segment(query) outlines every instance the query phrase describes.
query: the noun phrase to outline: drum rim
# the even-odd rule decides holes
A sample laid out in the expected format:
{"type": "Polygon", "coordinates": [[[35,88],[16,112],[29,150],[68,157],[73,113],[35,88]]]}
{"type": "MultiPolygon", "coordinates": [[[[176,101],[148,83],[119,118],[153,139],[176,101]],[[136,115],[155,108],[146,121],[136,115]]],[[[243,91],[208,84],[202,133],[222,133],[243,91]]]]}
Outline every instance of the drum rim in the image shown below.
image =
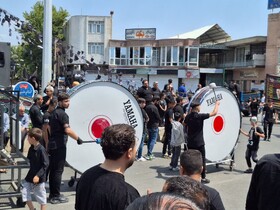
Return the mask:
{"type": "MultiPolygon", "coordinates": [[[[210,93],[212,89],[208,86],[207,86],[205,87],[204,87],[198,92],[193,95],[187,107],[187,113],[189,113],[191,106],[192,103],[194,99],[197,95],[203,91],[206,91],[202,98],[201,96],[200,104],[204,101],[205,97],[210,93]]],[[[214,89],[225,89],[235,100],[238,106],[239,110],[240,110],[240,106],[240,102],[236,96],[236,95],[232,93],[229,89],[221,86],[218,86],[214,89]]],[[[237,138],[235,142],[233,147],[228,155],[233,154],[238,144],[239,138],[239,136],[241,135],[237,135],[237,138]]],[[[212,162],[210,163],[220,162],[227,159],[227,157],[224,157],[224,158],[220,160],[212,161],[207,159],[207,154],[206,157],[207,161],[212,162]]],[[[242,125],[242,118],[241,111],[240,111],[239,112],[239,117],[240,121],[239,128],[240,129],[242,125]]],[[[240,130],[239,133],[240,134],[240,130]]]]}
{"type": "MultiPolygon", "coordinates": [[[[139,104],[138,103],[136,99],[133,95],[128,89],[121,85],[115,82],[107,81],[99,81],[91,80],[93,81],[88,81],[84,82],[79,85],[72,88],[67,91],[67,95],[68,93],[70,97],[70,103],[71,101],[71,97],[72,97],[81,89],[85,88],[85,86],[90,85],[94,83],[112,84],[117,86],[120,87],[120,90],[125,90],[124,93],[125,94],[129,94],[133,97],[129,99],[132,99],[135,103],[135,105],[139,104]]],[[[78,169],[73,166],[72,165],[68,160],[67,162],[67,155],[66,157],[66,162],[68,167],[69,167],[78,173],[80,174],[84,173],[82,171],[78,169]]],[[[140,106],[137,106],[138,107],[139,115],[142,116],[141,110],[140,106]]],[[[140,140],[141,140],[143,134],[141,134],[141,138],[137,138],[140,140]]],[[[142,123],[144,124],[143,120],[143,118],[141,118],[142,123]]],[[[110,86],[111,88],[114,86],[110,86]]],[[[140,145],[141,141],[139,144],[140,145]]],[[[144,126],[143,124],[143,128],[144,126]]]]}

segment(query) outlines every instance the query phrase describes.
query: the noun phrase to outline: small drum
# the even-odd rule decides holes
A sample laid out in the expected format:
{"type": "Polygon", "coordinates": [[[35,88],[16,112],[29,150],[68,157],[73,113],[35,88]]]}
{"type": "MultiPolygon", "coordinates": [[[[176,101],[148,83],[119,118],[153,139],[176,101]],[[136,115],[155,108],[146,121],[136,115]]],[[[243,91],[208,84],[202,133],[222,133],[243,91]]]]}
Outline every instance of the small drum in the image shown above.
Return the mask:
{"type": "Polygon", "coordinates": [[[212,162],[219,162],[223,160],[227,157],[232,153],[237,142],[239,136],[239,132],[241,125],[241,115],[238,102],[236,98],[228,89],[221,87],[216,87],[214,90],[208,87],[204,87],[193,96],[190,102],[188,109],[189,109],[191,103],[201,103],[201,108],[200,113],[210,113],[213,111],[216,99],[220,101],[220,104],[217,115],[208,119],[204,121],[204,125],[203,129],[205,145],[206,153],[206,159],[212,162]]]}
{"type": "Polygon", "coordinates": [[[115,124],[123,123],[131,125],[136,130],[137,148],[138,148],[142,137],[143,129],[143,119],[141,110],[134,96],[125,88],[115,83],[98,81],[90,81],[92,82],[83,83],[69,90],[68,94],[70,95],[70,106],[66,111],[69,116],[70,124],[71,127],[83,141],[92,141],[92,143],[85,143],[78,146],[76,141],[70,138],[69,139],[67,145],[67,154],[66,161],[72,168],[80,173],[82,173],[89,168],[104,161],[104,157],[101,146],[93,141],[100,138],[104,129],[109,126],[115,124]]]}

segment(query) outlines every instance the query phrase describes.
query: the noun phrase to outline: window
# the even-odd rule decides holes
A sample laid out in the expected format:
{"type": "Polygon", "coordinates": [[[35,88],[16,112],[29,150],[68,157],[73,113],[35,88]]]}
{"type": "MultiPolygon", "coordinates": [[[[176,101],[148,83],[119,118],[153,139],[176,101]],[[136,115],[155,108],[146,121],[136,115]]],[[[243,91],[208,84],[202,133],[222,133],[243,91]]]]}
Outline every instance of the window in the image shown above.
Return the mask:
{"type": "Polygon", "coordinates": [[[104,21],[89,21],[88,26],[89,33],[104,34],[104,21]]]}
{"type": "Polygon", "coordinates": [[[178,47],[177,46],[173,46],[172,49],[173,50],[172,53],[172,66],[177,66],[178,64],[178,47]]]}
{"type": "Polygon", "coordinates": [[[95,54],[104,55],[104,43],[89,43],[88,46],[88,54],[95,54]]]}
{"type": "Polygon", "coordinates": [[[196,48],[190,47],[189,50],[189,65],[192,66],[198,66],[198,54],[199,56],[198,48],[196,48]]]}

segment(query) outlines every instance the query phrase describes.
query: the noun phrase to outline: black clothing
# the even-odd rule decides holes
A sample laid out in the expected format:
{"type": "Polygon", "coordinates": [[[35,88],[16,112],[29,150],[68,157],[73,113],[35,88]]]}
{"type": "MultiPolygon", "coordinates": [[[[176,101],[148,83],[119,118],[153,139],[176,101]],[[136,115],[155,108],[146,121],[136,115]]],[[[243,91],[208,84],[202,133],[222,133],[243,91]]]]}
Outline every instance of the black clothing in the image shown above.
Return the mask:
{"type": "Polygon", "coordinates": [[[46,180],[46,172],[49,165],[49,159],[45,149],[41,144],[40,144],[35,147],[33,145],[29,148],[27,157],[29,160],[30,164],[30,168],[25,178],[26,181],[32,183],[33,183],[33,178],[37,175],[39,178],[39,183],[45,182],[46,180]]]}
{"type": "Polygon", "coordinates": [[[150,128],[158,128],[160,120],[160,116],[157,108],[153,103],[149,103],[151,104],[146,105],[145,110],[149,118],[149,120],[147,124],[147,128],[149,129],[150,128]]]}
{"type": "Polygon", "coordinates": [[[143,133],[147,133],[148,132],[147,127],[147,123],[149,120],[149,118],[146,112],[142,107],[141,110],[143,118],[144,125],[143,128],[143,133]]]}
{"type": "Polygon", "coordinates": [[[153,98],[153,92],[151,88],[152,87],[145,88],[147,87],[144,86],[140,87],[137,91],[137,93],[138,97],[143,98],[147,101],[145,102],[151,102],[153,98]]]}
{"type": "MultiPolygon", "coordinates": [[[[252,126],[249,132],[249,137],[247,147],[251,149],[252,150],[258,150],[259,146],[260,136],[256,135],[255,134],[255,128],[253,127],[252,126]]],[[[259,133],[263,134],[263,132],[261,128],[260,127],[256,127],[256,131],[259,133]]]]}
{"type": "Polygon", "coordinates": [[[252,116],[257,116],[258,114],[259,103],[256,101],[254,101],[250,103],[250,107],[252,116]]]}
{"type": "Polygon", "coordinates": [[[62,147],[66,147],[67,139],[68,141],[68,136],[65,132],[65,128],[64,126],[65,124],[69,124],[69,118],[65,111],[65,109],[60,107],[57,107],[51,114],[50,121],[49,125],[50,123],[51,135],[49,141],[49,150],[54,149],[60,148],[62,147]]]}
{"type": "Polygon", "coordinates": [[[33,128],[38,128],[42,129],[43,120],[43,116],[40,110],[40,108],[37,104],[33,104],[29,111],[30,118],[32,123],[33,128]]]}
{"type": "Polygon", "coordinates": [[[49,197],[51,198],[60,196],[60,189],[63,171],[64,171],[64,167],[66,160],[66,147],[62,147],[54,150],[49,150],[50,165],[49,168],[49,187],[50,193],[49,197]]]}
{"type": "Polygon", "coordinates": [[[210,210],[225,210],[222,200],[218,191],[217,190],[206,185],[202,184],[202,187],[206,189],[208,193],[210,201],[210,210]]]}
{"type": "Polygon", "coordinates": [[[263,125],[265,137],[265,141],[267,138],[270,139],[271,135],[274,122],[273,114],[276,113],[276,109],[275,111],[274,107],[270,107],[266,105],[263,110],[263,111],[265,114],[263,125]]]}
{"type": "Polygon", "coordinates": [[[152,90],[153,94],[153,97],[157,97],[160,98],[160,93],[162,92],[158,89],[160,88],[154,88],[153,86],[152,90]]]}
{"type": "Polygon", "coordinates": [[[179,104],[175,104],[177,105],[173,108],[174,113],[178,112],[179,114],[180,112],[181,118],[180,122],[182,122],[184,119],[184,113],[183,106],[179,104]]]}
{"type": "Polygon", "coordinates": [[[66,160],[66,145],[68,137],[69,136],[65,133],[65,129],[64,125],[69,124],[69,118],[67,114],[65,113],[65,109],[61,107],[57,107],[51,114],[50,119],[49,126],[50,124],[51,135],[49,139],[48,147],[50,158],[49,176],[50,194],[49,198],[55,197],[59,197],[60,195],[60,187],[62,176],[63,170],[64,172],[64,167],[66,160]]]}
{"type": "Polygon", "coordinates": [[[41,108],[41,109],[44,114],[47,110],[49,106],[50,105],[46,105],[46,103],[49,99],[50,97],[46,95],[46,96],[43,97],[43,102],[41,108]]]}
{"type": "Polygon", "coordinates": [[[279,209],[280,203],[280,172],[280,154],[269,154],[263,156],[258,162],[255,166],[246,200],[246,210],[274,210],[279,209]]]}
{"type": "Polygon", "coordinates": [[[171,156],[171,144],[170,146],[171,139],[172,125],[170,121],[170,118],[174,119],[173,118],[173,109],[169,108],[168,108],[165,114],[165,138],[163,144],[162,156],[163,155],[167,154],[166,153],[166,148],[169,156],[170,154],[171,156]]]}
{"type": "Polygon", "coordinates": [[[264,113],[265,111],[265,115],[264,120],[269,122],[273,122],[274,121],[273,116],[273,114],[277,111],[275,111],[274,107],[265,106],[263,110],[264,113]]]}
{"type": "Polygon", "coordinates": [[[76,196],[75,209],[78,210],[123,210],[133,201],[140,196],[138,191],[134,187],[129,184],[125,182],[124,175],[114,172],[108,171],[100,167],[100,165],[96,165],[83,173],[77,185],[76,190],[76,196]]]}
{"type": "Polygon", "coordinates": [[[190,149],[195,149],[200,151],[202,156],[203,164],[203,170],[201,174],[203,180],[206,176],[206,163],[205,144],[203,134],[203,126],[204,120],[209,118],[210,116],[208,112],[207,114],[203,113],[191,112],[191,113],[187,115],[184,121],[186,125],[185,131],[186,129],[187,133],[187,147],[190,149]]]}
{"type": "Polygon", "coordinates": [[[205,145],[204,139],[203,136],[203,124],[204,120],[209,118],[211,116],[207,113],[208,114],[193,112],[192,112],[188,115],[187,115],[184,121],[187,127],[188,141],[188,147],[193,147],[191,148],[199,147],[205,145]]]}

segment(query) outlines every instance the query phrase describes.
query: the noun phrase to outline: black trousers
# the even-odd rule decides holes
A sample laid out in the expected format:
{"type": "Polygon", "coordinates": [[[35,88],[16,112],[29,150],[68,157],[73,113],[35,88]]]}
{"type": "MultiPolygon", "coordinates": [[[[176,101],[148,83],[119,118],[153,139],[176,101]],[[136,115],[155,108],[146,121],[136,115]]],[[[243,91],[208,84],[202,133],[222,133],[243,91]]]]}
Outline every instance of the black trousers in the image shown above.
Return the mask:
{"type": "Polygon", "coordinates": [[[49,196],[50,198],[59,196],[60,194],[60,187],[65,164],[66,160],[66,147],[62,147],[54,150],[49,150],[50,157],[49,174],[49,184],[50,194],[49,196]]]}
{"type": "Polygon", "coordinates": [[[264,120],[264,125],[263,125],[265,137],[265,139],[268,138],[272,137],[271,136],[273,125],[275,123],[271,122],[270,122],[266,120],[264,120]]]}
{"type": "Polygon", "coordinates": [[[194,149],[200,151],[200,152],[202,156],[203,165],[203,169],[201,174],[201,178],[203,179],[206,178],[206,157],[205,146],[203,145],[199,147],[189,147],[188,145],[188,149],[194,149]]]}

